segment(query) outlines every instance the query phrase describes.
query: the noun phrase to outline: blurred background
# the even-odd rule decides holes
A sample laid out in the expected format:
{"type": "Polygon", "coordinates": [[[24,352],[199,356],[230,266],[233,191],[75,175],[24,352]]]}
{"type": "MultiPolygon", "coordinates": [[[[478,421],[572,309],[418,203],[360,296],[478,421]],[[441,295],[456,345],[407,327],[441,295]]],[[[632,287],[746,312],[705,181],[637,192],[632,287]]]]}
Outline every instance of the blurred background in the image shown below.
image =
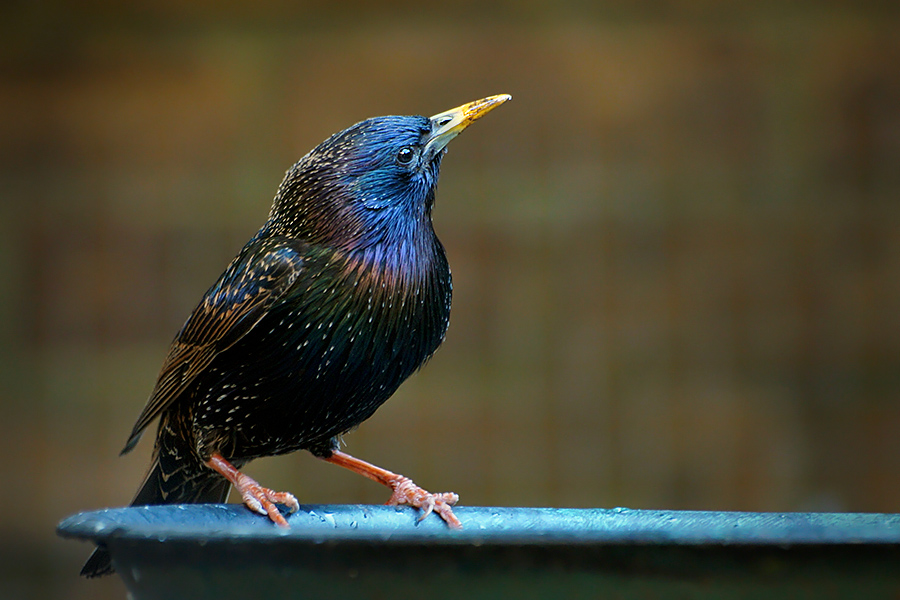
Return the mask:
{"type": "MultiPolygon", "coordinates": [[[[455,141],[445,159],[434,219],[454,271],[454,311],[447,341],[431,362],[346,441],[351,453],[409,476],[428,489],[457,491],[465,504],[777,511],[899,511],[900,500],[900,5],[893,2],[516,2],[436,4],[301,1],[203,2],[93,0],[77,3],[10,1],[0,17],[0,446],[3,459],[0,522],[0,598],[122,598],[125,590],[117,578],[86,582],[76,577],[89,546],[55,538],[54,525],[70,513],[128,503],[148,463],[152,435],[127,457],[117,456],[154,383],[169,342],[203,293],[262,222],[285,170],[321,140],[363,118],[384,114],[432,114],[501,91],[515,98],[455,141]]],[[[268,486],[293,491],[302,503],[383,503],[388,495],[379,485],[301,454],[254,462],[247,471],[268,486]]]]}

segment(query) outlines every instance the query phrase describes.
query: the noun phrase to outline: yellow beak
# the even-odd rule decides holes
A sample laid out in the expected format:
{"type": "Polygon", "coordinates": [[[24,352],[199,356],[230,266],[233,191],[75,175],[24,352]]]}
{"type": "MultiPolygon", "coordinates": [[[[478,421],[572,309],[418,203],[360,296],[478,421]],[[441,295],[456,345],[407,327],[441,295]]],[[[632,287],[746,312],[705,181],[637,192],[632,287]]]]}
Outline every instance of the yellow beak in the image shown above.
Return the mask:
{"type": "Polygon", "coordinates": [[[432,133],[426,143],[425,150],[425,156],[433,157],[446,147],[448,143],[472,123],[503,103],[511,99],[511,94],[499,94],[464,104],[460,106],[438,114],[431,117],[432,133]]]}

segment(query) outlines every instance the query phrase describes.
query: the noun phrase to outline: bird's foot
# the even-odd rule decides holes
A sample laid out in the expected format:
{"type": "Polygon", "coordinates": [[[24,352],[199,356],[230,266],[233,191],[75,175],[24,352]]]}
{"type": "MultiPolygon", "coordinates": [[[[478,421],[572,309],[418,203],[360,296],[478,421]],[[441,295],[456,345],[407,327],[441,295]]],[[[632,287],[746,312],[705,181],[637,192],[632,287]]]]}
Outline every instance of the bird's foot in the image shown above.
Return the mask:
{"type": "Polygon", "coordinates": [[[321,457],[326,461],[344,467],[391,488],[393,493],[387,505],[409,505],[421,510],[420,521],[433,512],[437,513],[447,524],[450,528],[457,529],[463,528],[461,522],[454,514],[451,507],[458,501],[458,495],[454,493],[443,493],[433,494],[417,486],[413,481],[406,477],[376,466],[338,450],[333,450],[330,455],[321,457]]]}
{"type": "Polygon", "coordinates": [[[235,488],[240,492],[243,502],[249,509],[262,515],[266,515],[277,525],[286,528],[290,525],[274,504],[278,503],[286,505],[291,514],[299,509],[299,504],[294,495],[288,492],[277,492],[271,489],[263,487],[250,477],[240,472],[235,488]]]}
{"type": "Polygon", "coordinates": [[[453,512],[451,507],[457,503],[459,496],[455,493],[450,492],[438,493],[431,493],[418,486],[410,479],[401,475],[395,475],[393,479],[387,483],[394,490],[386,505],[408,505],[423,511],[418,520],[420,521],[427,517],[431,512],[437,513],[447,524],[452,529],[462,529],[462,524],[453,512]]]}
{"type": "Polygon", "coordinates": [[[235,488],[240,494],[244,503],[249,509],[262,515],[266,515],[277,525],[286,528],[290,525],[274,504],[278,503],[283,504],[289,507],[291,514],[299,509],[299,504],[295,496],[287,492],[276,492],[268,488],[263,487],[251,477],[241,472],[219,454],[214,453],[206,463],[211,468],[225,477],[235,488]]]}

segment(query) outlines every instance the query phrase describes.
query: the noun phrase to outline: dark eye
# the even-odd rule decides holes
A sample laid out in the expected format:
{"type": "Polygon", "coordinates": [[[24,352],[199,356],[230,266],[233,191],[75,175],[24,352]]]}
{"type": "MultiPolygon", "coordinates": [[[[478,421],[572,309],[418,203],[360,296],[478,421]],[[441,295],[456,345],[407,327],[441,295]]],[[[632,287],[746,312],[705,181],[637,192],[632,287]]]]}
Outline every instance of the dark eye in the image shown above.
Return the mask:
{"type": "Polygon", "coordinates": [[[415,157],[415,153],[412,147],[407,146],[400,149],[397,155],[397,161],[403,165],[407,165],[411,163],[415,157]]]}

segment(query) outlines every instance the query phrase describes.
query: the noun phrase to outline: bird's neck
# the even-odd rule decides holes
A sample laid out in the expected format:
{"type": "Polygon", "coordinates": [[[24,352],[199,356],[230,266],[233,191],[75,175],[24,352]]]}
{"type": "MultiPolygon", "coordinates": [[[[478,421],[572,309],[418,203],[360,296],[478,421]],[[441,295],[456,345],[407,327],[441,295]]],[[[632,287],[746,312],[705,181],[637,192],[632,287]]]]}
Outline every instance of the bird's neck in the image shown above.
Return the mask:
{"type": "Polygon", "coordinates": [[[418,285],[436,276],[443,277],[443,271],[447,269],[447,263],[443,247],[429,226],[429,236],[420,236],[400,237],[370,244],[344,252],[351,261],[375,272],[380,272],[382,277],[397,284],[418,285]]]}
{"type": "Polygon", "coordinates": [[[348,222],[343,228],[326,232],[321,227],[309,229],[302,226],[304,221],[270,218],[257,234],[256,238],[275,237],[285,237],[298,240],[339,262],[357,266],[362,270],[377,273],[388,280],[417,284],[436,275],[442,278],[444,270],[448,270],[444,249],[434,231],[429,214],[424,212],[412,219],[408,214],[400,217],[385,210],[367,214],[361,223],[348,222]]]}

